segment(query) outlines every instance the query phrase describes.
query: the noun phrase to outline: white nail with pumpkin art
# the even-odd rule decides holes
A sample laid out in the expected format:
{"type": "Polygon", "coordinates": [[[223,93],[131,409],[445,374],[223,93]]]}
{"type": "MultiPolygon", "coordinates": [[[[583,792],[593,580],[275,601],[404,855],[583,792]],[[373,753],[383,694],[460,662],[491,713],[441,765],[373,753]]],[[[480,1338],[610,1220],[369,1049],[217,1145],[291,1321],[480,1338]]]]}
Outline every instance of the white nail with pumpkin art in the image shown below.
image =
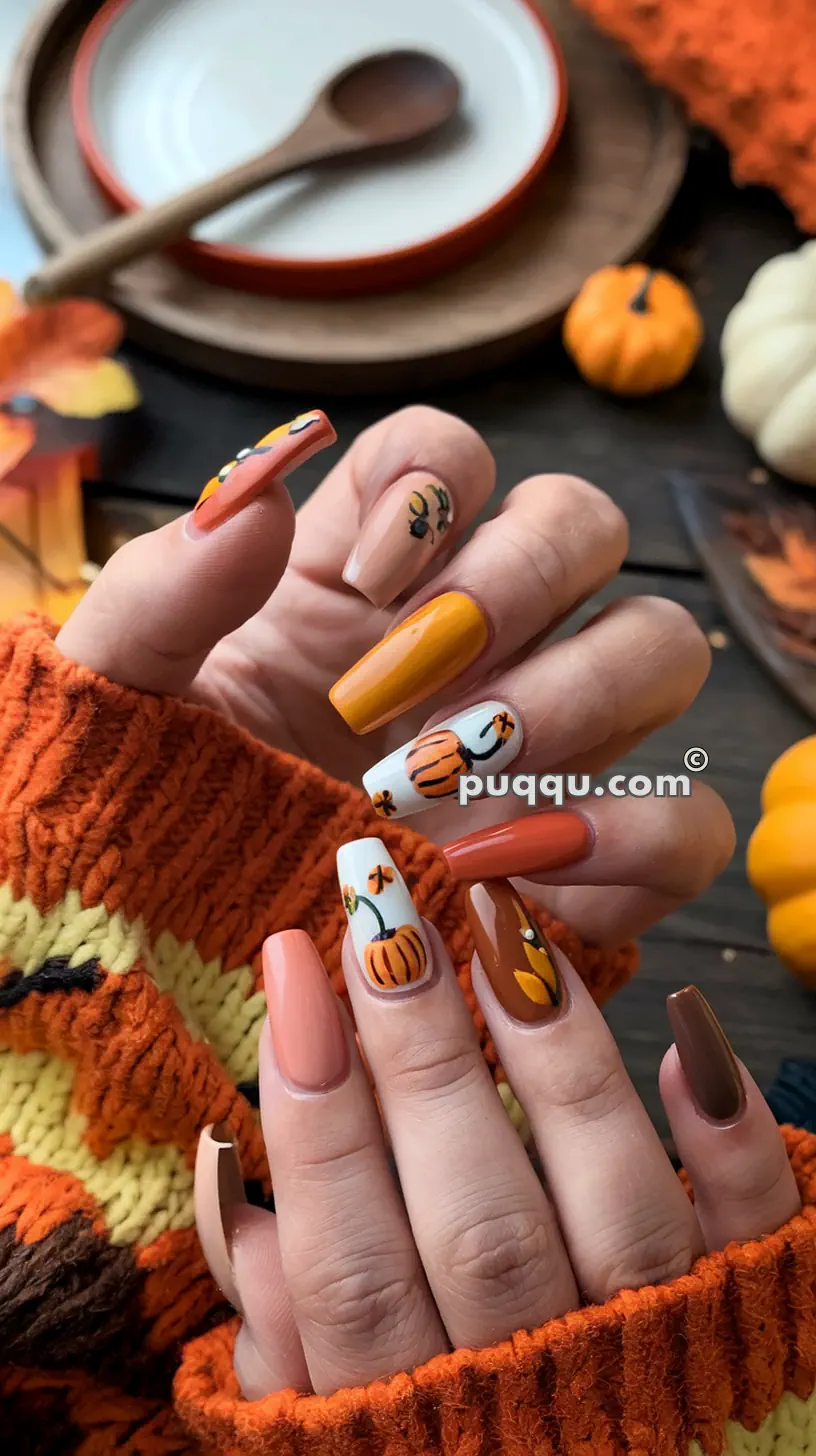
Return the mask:
{"type": "Polygon", "coordinates": [[[390,993],[418,985],[429,977],[431,966],[429,948],[423,926],[401,874],[382,841],[376,838],[364,838],[341,846],[337,854],[337,871],[356,956],[366,981],[377,991],[390,993]]]}
{"type": "Polygon", "coordinates": [[[501,701],[486,701],[472,706],[455,716],[436,725],[374,765],[363,777],[363,785],[379,816],[396,819],[431,808],[441,800],[458,795],[460,776],[473,773],[482,776],[496,774],[513,762],[521,751],[523,737],[519,714],[501,701]]]}

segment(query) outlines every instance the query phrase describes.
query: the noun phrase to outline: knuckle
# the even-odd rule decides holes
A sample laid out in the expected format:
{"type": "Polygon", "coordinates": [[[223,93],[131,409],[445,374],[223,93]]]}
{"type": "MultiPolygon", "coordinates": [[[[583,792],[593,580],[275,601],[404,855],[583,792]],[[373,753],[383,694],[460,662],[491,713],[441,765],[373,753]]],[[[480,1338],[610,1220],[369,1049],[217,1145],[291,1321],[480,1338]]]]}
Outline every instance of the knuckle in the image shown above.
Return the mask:
{"type": "Polygon", "coordinates": [[[396,427],[399,434],[414,443],[414,452],[421,452],[423,447],[416,442],[433,441],[432,460],[418,454],[416,464],[439,471],[449,484],[458,481],[464,486],[472,475],[489,480],[491,485],[495,482],[495,464],[491,450],[484,439],[473,426],[458,416],[429,405],[417,404],[403,407],[391,416],[390,423],[396,427]]]}
{"type": "Polygon", "coordinates": [[[610,1039],[610,1045],[592,1059],[577,1059],[559,1068],[559,1075],[555,1084],[548,1087],[548,1105],[574,1122],[591,1125],[613,1116],[623,1108],[631,1096],[631,1087],[620,1056],[610,1039]]]}
{"type": "Polygon", "coordinates": [[[638,604],[645,628],[654,645],[654,650],[669,649],[674,661],[679,653],[687,666],[697,668],[702,683],[710,668],[711,652],[704,632],[692,614],[686,607],[668,598],[649,595],[631,599],[638,604]]]}
{"type": "Polygon", "coordinates": [[[667,1282],[686,1274],[701,1251],[695,1244],[693,1216],[690,1206],[688,1216],[672,1221],[656,1222],[651,1214],[639,1222],[629,1209],[625,1226],[613,1230],[614,1245],[599,1260],[596,1271],[587,1292],[594,1299],[602,1302],[624,1288],[635,1289],[667,1282]]]}
{"type": "Polygon", "coordinates": [[[528,1302],[533,1292],[546,1284],[552,1256],[552,1230],[545,1217],[533,1210],[513,1210],[490,1215],[450,1236],[441,1258],[452,1282],[476,1300],[504,1300],[520,1292],[528,1302]]]}
{"type": "Polygon", "coordinates": [[[406,1318],[406,1310],[416,1298],[416,1282],[413,1271],[394,1271],[394,1260],[382,1255],[373,1260],[369,1249],[364,1255],[348,1260],[346,1267],[328,1269],[313,1263],[298,1275],[288,1277],[289,1291],[298,1319],[342,1335],[351,1340],[371,1340],[388,1334],[406,1318]]]}
{"type": "Polygon", "coordinates": [[[566,524],[580,520],[582,538],[603,539],[623,559],[628,546],[629,528],[625,514],[606,492],[581,477],[565,474],[533,476],[519,484],[508,498],[521,504],[533,518],[540,517],[545,506],[550,514],[554,505],[566,524]]]}
{"type": "Polygon", "coordinates": [[[432,1097],[437,1094],[466,1093],[484,1076],[484,1065],[473,1043],[459,1035],[444,1036],[440,1034],[401,1047],[393,1053],[385,1076],[391,1092],[401,1098],[432,1097]]]}

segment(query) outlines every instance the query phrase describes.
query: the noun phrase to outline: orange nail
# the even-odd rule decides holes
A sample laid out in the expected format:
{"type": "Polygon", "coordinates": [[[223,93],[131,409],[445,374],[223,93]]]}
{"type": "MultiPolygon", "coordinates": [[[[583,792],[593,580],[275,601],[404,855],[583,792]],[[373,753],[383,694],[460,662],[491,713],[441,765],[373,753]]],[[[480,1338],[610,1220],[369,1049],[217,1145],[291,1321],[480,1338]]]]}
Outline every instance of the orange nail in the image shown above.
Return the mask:
{"type": "Polygon", "coordinates": [[[255,447],[242,450],[208,482],[200,496],[193,513],[192,521],[198,531],[209,532],[231,518],[318,452],[336,440],[336,433],[323,411],[316,410],[295,418],[264,436],[255,447]]]}
{"type": "Polygon", "coordinates": [[[462,593],[450,592],[432,600],[399,625],[361,659],[334,685],[329,694],[332,703],[355,733],[364,734],[377,729],[438,692],[471,665],[484,649],[488,639],[488,625],[482,611],[471,598],[462,593]]]}

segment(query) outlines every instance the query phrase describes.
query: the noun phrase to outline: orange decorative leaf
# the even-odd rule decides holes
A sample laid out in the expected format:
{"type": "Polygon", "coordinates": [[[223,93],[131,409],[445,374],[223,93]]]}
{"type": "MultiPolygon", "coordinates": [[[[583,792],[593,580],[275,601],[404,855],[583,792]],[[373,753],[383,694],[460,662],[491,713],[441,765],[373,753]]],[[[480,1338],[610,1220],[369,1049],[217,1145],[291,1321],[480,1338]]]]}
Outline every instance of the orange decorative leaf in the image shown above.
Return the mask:
{"type": "Polygon", "coordinates": [[[9,474],[14,468],[31,450],[35,442],[35,430],[32,422],[29,418],[9,416],[0,411],[0,481],[9,474]]]}
{"type": "Polygon", "coordinates": [[[67,300],[62,302],[24,311],[0,324],[0,400],[6,400],[17,394],[28,393],[39,397],[39,386],[50,373],[66,365],[103,358],[119,345],[123,332],[122,322],[113,311],[90,300],[67,300]]]}
{"type": "Polygon", "coordinates": [[[100,359],[65,364],[51,370],[36,381],[29,383],[28,388],[40,401],[58,414],[79,418],[98,418],[112,412],[133,409],[139,402],[138,390],[128,370],[120,363],[111,359],[100,359]]]}
{"type": "Polygon", "coordinates": [[[809,576],[803,576],[783,557],[750,553],[743,558],[746,569],[772,603],[788,610],[802,612],[816,612],[816,572],[809,576]]]}

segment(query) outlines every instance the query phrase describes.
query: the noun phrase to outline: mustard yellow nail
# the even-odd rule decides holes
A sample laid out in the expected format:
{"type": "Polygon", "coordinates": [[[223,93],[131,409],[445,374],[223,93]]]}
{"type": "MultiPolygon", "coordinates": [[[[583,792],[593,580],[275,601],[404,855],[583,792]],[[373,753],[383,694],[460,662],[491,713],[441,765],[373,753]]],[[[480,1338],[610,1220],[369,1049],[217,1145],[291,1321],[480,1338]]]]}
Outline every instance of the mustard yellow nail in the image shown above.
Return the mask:
{"type": "Polygon", "coordinates": [[[332,703],[354,732],[364,734],[375,730],[438,692],[473,663],[483,650],[488,640],[488,625],[483,613],[473,600],[463,593],[450,592],[432,600],[399,625],[361,659],[334,685],[329,694],[332,703]]]}

